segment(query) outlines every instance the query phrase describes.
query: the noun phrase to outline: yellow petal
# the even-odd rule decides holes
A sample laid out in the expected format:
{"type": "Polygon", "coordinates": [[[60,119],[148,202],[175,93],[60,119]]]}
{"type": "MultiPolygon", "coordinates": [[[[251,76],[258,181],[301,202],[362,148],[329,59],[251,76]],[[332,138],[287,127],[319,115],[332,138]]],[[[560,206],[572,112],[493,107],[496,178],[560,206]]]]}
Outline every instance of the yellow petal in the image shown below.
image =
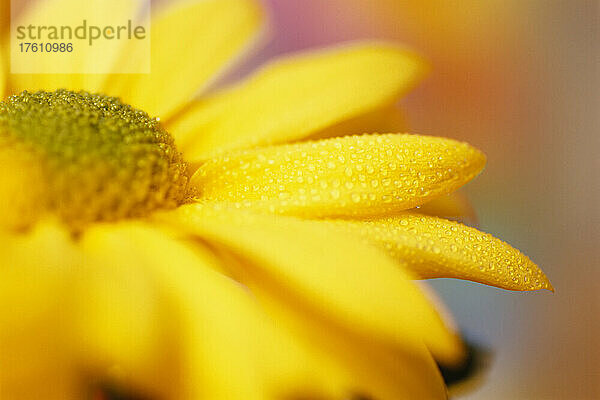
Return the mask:
{"type": "Polygon", "coordinates": [[[152,279],[130,252],[114,248],[90,248],[91,242],[86,238],[81,246],[63,229],[53,224],[42,223],[31,232],[20,234],[0,234],[1,251],[0,290],[0,382],[3,396],[10,398],[86,399],[93,386],[115,378],[125,378],[130,386],[143,382],[161,382],[157,377],[168,379],[169,365],[164,358],[155,357],[164,353],[164,346],[159,346],[157,333],[169,313],[160,313],[156,303],[161,298],[152,292],[152,279]],[[161,373],[153,376],[147,373],[161,364],[161,373]]]}
{"type": "Polygon", "coordinates": [[[0,146],[0,227],[21,230],[29,226],[38,219],[45,208],[45,199],[47,180],[43,169],[32,154],[26,153],[19,149],[12,149],[8,146],[0,146]]]}
{"type": "Polygon", "coordinates": [[[20,234],[0,230],[0,392],[3,399],[30,399],[73,400],[82,398],[79,377],[76,373],[76,350],[72,344],[69,333],[72,298],[70,290],[76,282],[78,257],[67,233],[53,224],[40,224],[31,232],[20,234]]]}
{"type": "Polygon", "coordinates": [[[198,190],[202,199],[236,203],[239,207],[249,207],[256,210],[309,217],[375,215],[395,212],[417,206],[439,196],[453,191],[468,182],[481,171],[485,162],[484,155],[469,145],[448,139],[414,135],[387,134],[355,136],[242,151],[215,158],[202,165],[190,181],[198,190]]]}
{"type": "Polygon", "coordinates": [[[368,241],[377,245],[409,268],[421,278],[453,278],[464,279],[512,290],[524,290],[553,289],[549,281],[542,271],[526,256],[506,243],[488,234],[456,222],[435,217],[412,214],[407,214],[394,217],[361,221],[343,221],[339,220],[330,222],[345,230],[357,233],[368,241]]]}
{"type": "MultiPolygon", "coordinates": [[[[174,367],[154,362],[162,373],[173,372],[173,376],[159,374],[155,378],[169,388],[170,393],[161,393],[161,398],[182,399],[246,399],[297,398],[302,389],[319,394],[318,398],[326,398],[319,386],[330,379],[326,370],[284,330],[280,329],[245,288],[215,270],[211,264],[218,262],[206,249],[199,245],[192,248],[160,231],[141,225],[125,224],[118,228],[98,228],[87,234],[86,243],[98,252],[114,253],[117,268],[144,269],[147,278],[140,277],[141,281],[151,279],[160,290],[153,296],[162,302],[167,313],[160,316],[156,326],[167,330],[166,341],[155,348],[154,353],[173,354],[178,362],[174,367]],[[132,257],[133,265],[127,265],[127,258],[132,257]]],[[[131,286],[133,290],[141,283],[127,279],[123,287],[131,286]]],[[[116,282],[107,282],[107,290],[116,282]]],[[[132,335],[143,333],[135,330],[132,335]]],[[[128,351],[119,347],[118,352],[128,351]]]]}
{"type": "Polygon", "coordinates": [[[393,103],[381,107],[369,112],[336,124],[319,131],[317,131],[306,137],[306,139],[313,140],[323,139],[374,132],[403,132],[407,130],[408,126],[405,116],[395,100],[393,103]]]}
{"type": "MultiPolygon", "coordinates": [[[[151,20],[151,74],[125,74],[112,76],[106,90],[108,94],[119,96],[126,102],[142,109],[152,115],[165,119],[169,117],[186,103],[222,69],[249,43],[261,25],[263,17],[259,7],[253,0],[205,0],[201,1],[174,2],[151,20]]],[[[137,61],[135,57],[126,53],[117,67],[117,70],[137,61]]]]}
{"type": "Polygon", "coordinates": [[[461,347],[455,335],[448,331],[435,311],[405,273],[390,259],[372,247],[363,245],[349,236],[324,227],[319,223],[287,217],[251,214],[218,206],[214,207],[196,204],[178,208],[176,215],[183,227],[216,245],[222,246],[247,260],[247,267],[234,272],[236,278],[258,290],[266,290],[294,309],[321,318],[371,341],[402,347],[424,342],[441,358],[452,359],[460,357],[461,347]]]}
{"type": "Polygon", "coordinates": [[[165,332],[172,311],[165,306],[165,300],[155,279],[148,271],[147,264],[127,241],[118,235],[119,226],[102,225],[92,227],[84,233],[79,245],[85,256],[85,263],[81,266],[86,277],[72,290],[78,298],[73,319],[77,321],[77,338],[85,367],[95,374],[94,378],[102,383],[107,382],[137,392],[165,397],[173,390],[164,382],[170,380],[176,382],[177,360],[173,351],[166,353],[160,350],[170,345],[165,332]]]}
{"type": "MultiPolygon", "coordinates": [[[[85,73],[64,73],[76,69],[80,71],[110,71],[123,49],[122,41],[108,41],[95,43],[93,48],[88,46],[85,40],[73,40],[74,51],[70,53],[38,53],[29,57],[36,57],[36,70],[54,73],[14,73],[10,75],[10,92],[19,93],[23,91],[54,90],[62,88],[76,91],[85,90],[92,92],[99,92],[107,78],[107,74],[85,73]],[[78,46],[87,48],[78,50],[78,46]]],[[[99,2],[95,2],[93,8],[91,3],[78,0],[44,0],[31,5],[23,12],[14,25],[31,25],[46,26],[50,24],[58,26],[67,26],[76,27],[81,25],[83,16],[89,16],[93,13],[94,22],[99,26],[113,26],[116,21],[127,21],[137,14],[140,0],[127,0],[99,2]]],[[[19,50],[19,45],[22,41],[17,40],[16,35],[12,44],[13,58],[19,50]]],[[[16,72],[24,72],[19,68],[26,68],[26,64],[16,65],[16,72]]],[[[30,61],[24,58],[25,63],[30,61]]]]}
{"type": "MultiPolygon", "coordinates": [[[[391,348],[378,342],[372,338],[365,338],[338,327],[312,314],[301,312],[280,299],[275,291],[261,289],[265,282],[245,280],[250,290],[274,318],[278,325],[292,331],[296,343],[309,347],[318,358],[319,367],[316,371],[321,378],[327,377],[325,385],[330,396],[320,396],[314,391],[315,379],[310,380],[311,386],[304,384],[301,398],[353,399],[362,396],[369,398],[384,399],[445,399],[445,387],[438,369],[429,350],[421,343],[416,343],[409,348],[391,348]]],[[[218,254],[226,263],[231,271],[248,269],[253,262],[223,249],[218,254]]]]}
{"type": "Polygon", "coordinates": [[[413,211],[416,213],[442,217],[448,219],[475,222],[477,221],[477,217],[475,211],[466,195],[459,191],[437,197],[430,201],[421,205],[413,211]]]}
{"type": "Polygon", "coordinates": [[[189,160],[198,161],[228,150],[297,140],[346,120],[357,117],[389,104],[415,85],[420,79],[425,69],[421,60],[409,51],[387,44],[363,43],[299,55],[274,62],[238,86],[198,103],[170,128],[189,160]]]}
{"type": "Polygon", "coordinates": [[[274,315],[281,324],[289,325],[295,332],[299,341],[305,342],[325,353],[322,364],[325,371],[339,373],[345,385],[346,391],[337,391],[338,395],[330,397],[334,399],[346,399],[363,398],[388,400],[401,399],[446,399],[446,389],[438,368],[426,346],[422,344],[416,344],[410,348],[392,349],[373,340],[365,340],[334,328],[306,313],[298,313],[279,300],[266,296],[261,297],[262,301],[267,303],[270,313],[274,315]]]}

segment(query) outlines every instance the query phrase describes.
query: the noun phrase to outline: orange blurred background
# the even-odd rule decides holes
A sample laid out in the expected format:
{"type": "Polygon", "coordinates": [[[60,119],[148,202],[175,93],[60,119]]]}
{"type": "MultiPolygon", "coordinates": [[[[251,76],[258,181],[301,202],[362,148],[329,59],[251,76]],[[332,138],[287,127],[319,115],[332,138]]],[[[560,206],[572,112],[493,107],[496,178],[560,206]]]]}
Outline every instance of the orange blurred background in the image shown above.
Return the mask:
{"type": "Polygon", "coordinates": [[[402,102],[412,131],[461,139],[476,145],[488,155],[488,168],[467,189],[479,214],[481,227],[524,251],[543,268],[556,288],[556,293],[512,293],[472,283],[441,280],[433,283],[454,313],[467,338],[493,351],[493,361],[482,386],[462,399],[600,399],[599,290],[599,188],[600,110],[599,33],[600,2],[529,0],[439,2],[427,0],[263,0],[271,10],[272,36],[267,46],[249,65],[277,54],[355,39],[375,38],[396,40],[417,50],[431,62],[433,69],[428,79],[402,102]]]}

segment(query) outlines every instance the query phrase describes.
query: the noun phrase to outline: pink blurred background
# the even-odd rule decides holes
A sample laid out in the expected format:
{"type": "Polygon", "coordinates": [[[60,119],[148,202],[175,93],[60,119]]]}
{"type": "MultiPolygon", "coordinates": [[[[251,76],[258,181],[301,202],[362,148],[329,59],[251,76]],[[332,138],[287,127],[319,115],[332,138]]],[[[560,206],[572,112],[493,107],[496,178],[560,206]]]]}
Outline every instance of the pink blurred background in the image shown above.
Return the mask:
{"type": "Polygon", "coordinates": [[[486,171],[466,188],[479,214],[482,229],[493,233],[524,251],[546,271],[557,293],[514,293],[470,283],[441,280],[433,283],[454,313],[466,337],[493,350],[494,359],[481,388],[460,398],[471,399],[600,399],[600,370],[598,269],[599,219],[598,153],[600,142],[599,1],[528,0],[439,2],[427,0],[263,0],[271,11],[272,36],[266,48],[254,59],[254,63],[277,54],[355,39],[375,38],[396,40],[417,50],[429,60],[434,68],[428,80],[402,102],[413,132],[460,138],[477,146],[489,156],[486,171]]]}

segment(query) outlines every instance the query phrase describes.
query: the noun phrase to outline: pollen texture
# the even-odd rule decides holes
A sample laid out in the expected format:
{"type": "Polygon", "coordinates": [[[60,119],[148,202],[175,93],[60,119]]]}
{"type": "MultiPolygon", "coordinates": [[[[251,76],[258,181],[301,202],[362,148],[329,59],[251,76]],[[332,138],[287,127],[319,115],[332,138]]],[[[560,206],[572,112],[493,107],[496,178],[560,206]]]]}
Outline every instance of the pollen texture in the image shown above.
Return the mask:
{"type": "MultiPolygon", "coordinates": [[[[175,207],[184,202],[188,195],[188,179],[187,167],[168,132],[163,129],[158,120],[150,117],[144,112],[122,103],[119,99],[97,94],[60,90],[53,92],[22,93],[10,97],[0,104],[0,153],[10,153],[13,161],[17,153],[30,166],[35,163],[37,174],[23,174],[19,185],[13,185],[12,194],[16,197],[23,197],[29,193],[29,204],[35,204],[37,216],[42,210],[54,213],[70,225],[77,227],[96,221],[107,221],[144,216],[154,210],[175,207]]],[[[0,185],[9,185],[9,180],[3,179],[0,185]]],[[[3,192],[11,193],[11,188],[3,188],[3,192]]]]}

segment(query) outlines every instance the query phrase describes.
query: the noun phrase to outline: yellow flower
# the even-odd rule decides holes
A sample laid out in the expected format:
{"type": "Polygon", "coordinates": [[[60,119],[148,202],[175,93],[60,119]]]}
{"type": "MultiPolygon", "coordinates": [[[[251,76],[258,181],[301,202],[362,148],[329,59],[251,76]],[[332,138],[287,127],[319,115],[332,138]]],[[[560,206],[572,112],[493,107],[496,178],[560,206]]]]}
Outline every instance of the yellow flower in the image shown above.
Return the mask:
{"type": "MultiPolygon", "coordinates": [[[[271,63],[241,83],[192,102],[194,94],[259,32],[264,17],[251,0],[206,0],[170,5],[152,18],[152,73],[148,75],[11,75],[5,71],[0,80],[5,99],[0,105],[0,395],[12,399],[77,399],[101,392],[161,399],[344,399],[362,395],[373,399],[445,398],[447,392],[435,361],[452,366],[463,358],[462,342],[412,279],[444,277],[467,279],[512,290],[552,289],[546,277],[526,256],[496,238],[443,217],[457,218],[469,211],[455,191],[481,172],[486,158],[470,145],[447,139],[404,134],[359,134],[377,129],[381,121],[398,126],[392,104],[421,78],[425,68],[418,56],[388,43],[360,43],[293,56],[271,63]]],[[[65,12],[71,0],[48,0],[38,6],[44,12],[65,12]]]]}

